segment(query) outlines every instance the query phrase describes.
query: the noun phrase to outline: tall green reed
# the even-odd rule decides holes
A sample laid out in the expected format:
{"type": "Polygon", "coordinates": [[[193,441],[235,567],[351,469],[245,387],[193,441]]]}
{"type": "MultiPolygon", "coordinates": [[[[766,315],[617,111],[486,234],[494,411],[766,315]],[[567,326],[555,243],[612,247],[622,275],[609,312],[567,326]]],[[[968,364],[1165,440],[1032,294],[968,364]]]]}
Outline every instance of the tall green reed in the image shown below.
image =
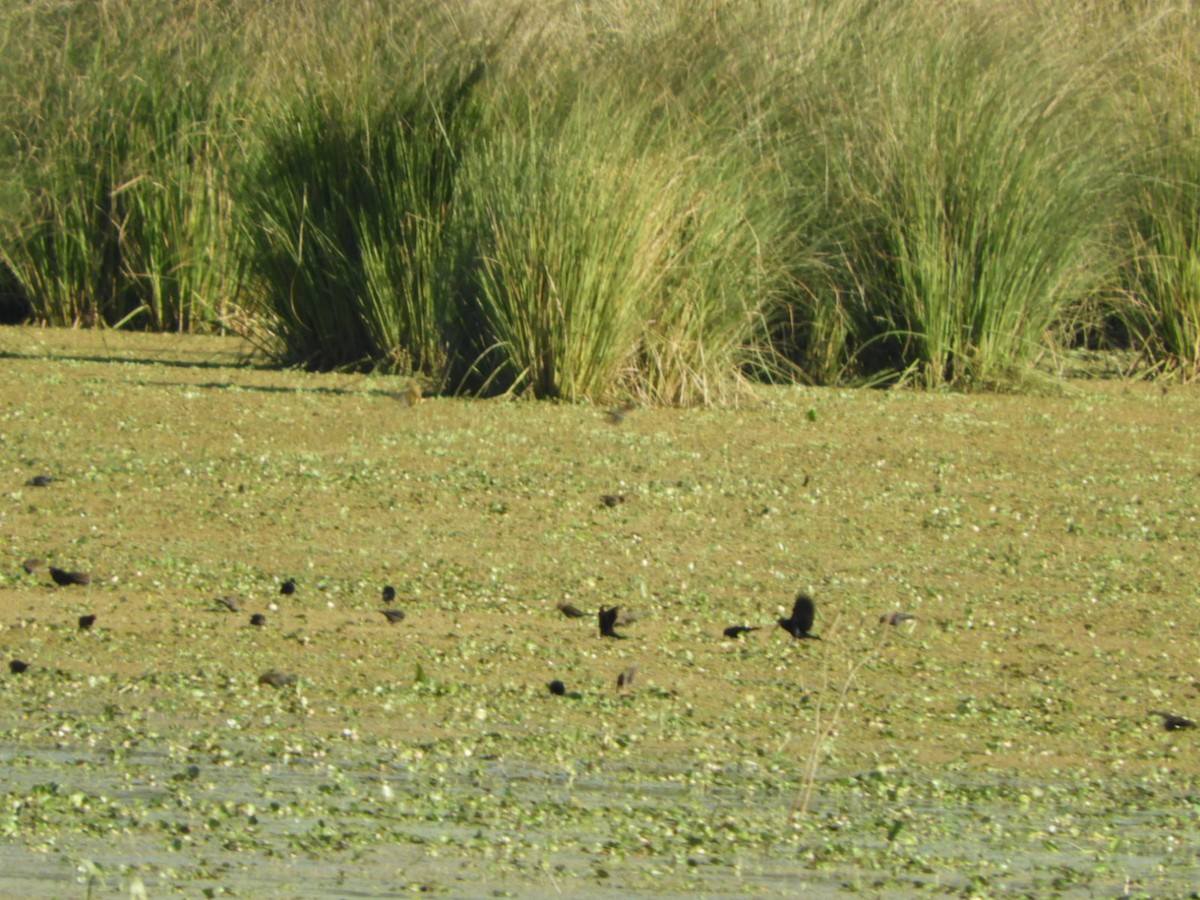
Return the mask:
{"type": "Polygon", "coordinates": [[[847,340],[841,353],[826,351],[822,368],[856,367],[860,374],[909,379],[926,386],[999,384],[1016,378],[1041,351],[1062,314],[1092,290],[1103,273],[1100,246],[1115,213],[1105,199],[1115,182],[1103,118],[1095,115],[1095,79],[1076,48],[1045,39],[1007,11],[955,5],[908,17],[876,8],[858,19],[861,29],[843,48],[840,67],[829,104],[800,111],[814,116],[815,146],[802,148],[798,158],[825,176],[829,274],[810,283],[801,303],[816,306],[822,332],[847,340]]]}
{"type": "Polygon", "coordinates": [[[6,136],[18,165],[11,171],[9,215],[0,236],[0,248],[42,318],[55,323],[122,324],[131,322],[157,330],[182,329],[219,322],[223,302],[232,299],[232,272],[227,268],[230,214],[218,171],[228,123],[221,99],[225,76],[223,48],[208,38],[209,28],[221,33],[220,14],[200,5],[188,12],[116,2],[102,7],[34,8],[8,22],[10,41],[28,35],[38,54],[25,61],[29,71],[11,74],[24,86],[37,79],[39,87],[24,92],[6,136]]]}
{"type": "Polygon", "coordinates": [[[261,161],[248,178],[242,206],[250,245],[249,274],[272,315],[273,329],[287,361],[322,368],[368,363],[406,372],[421,371],[440,379],[449,360],[446,317],[454,313],[448,304],[445,235],[462,144],[471,127],[470,94],[484,70],[481,62],[476,67],[447,74],[435,93],[416,81],[400,84],[393,95],[351,101],[330,91],[308,94],[291,111],[282,112],[266,133],[261,161]]]}
{"type": "Polygon", "coordinates": [[[1135,188],[1125,231],[1131,251],[1121,273],[1119,298],[1114,305],[1115,316],[1142,353],[1151,371],[1168,373],[1189,381],[1200,376],[1200,120],[1200,60],[1194,51],[1200,36],[1200,15],[1190,9],[1171,9],[1154,30],[1148,30],[1131,89],[1133,100],[1126,123],[1134,153],[1135,188]]]}

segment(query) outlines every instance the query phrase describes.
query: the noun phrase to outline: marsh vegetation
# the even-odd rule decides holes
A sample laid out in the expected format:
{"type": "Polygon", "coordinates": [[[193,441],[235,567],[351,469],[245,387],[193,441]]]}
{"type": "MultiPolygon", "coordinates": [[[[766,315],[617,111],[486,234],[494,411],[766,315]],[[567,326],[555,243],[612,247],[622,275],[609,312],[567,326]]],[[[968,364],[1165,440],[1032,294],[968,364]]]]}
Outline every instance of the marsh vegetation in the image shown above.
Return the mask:
{"type": "Polygon", "coordinates": [[[342,8],[322,2],[121,3],[25,3],[2,19],[0,233],[5,305],[46,322],[248,334],[280,363],[418,374],[428,389],[678,405],[735,401],[746,382],[1021,386],[1072,345],[1132,349],[1139,371],[1192,379],[1200,366],[1198,13],[1191,3],[770,2],[695,4],[414,2],[342,8]]]}

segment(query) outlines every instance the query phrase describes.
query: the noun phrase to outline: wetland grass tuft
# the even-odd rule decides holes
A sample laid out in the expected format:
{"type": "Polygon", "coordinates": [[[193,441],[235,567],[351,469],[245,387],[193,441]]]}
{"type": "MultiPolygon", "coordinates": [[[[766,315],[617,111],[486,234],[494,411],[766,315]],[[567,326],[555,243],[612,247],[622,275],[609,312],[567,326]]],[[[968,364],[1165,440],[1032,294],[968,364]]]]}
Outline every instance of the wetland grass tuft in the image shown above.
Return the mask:
{"type": "Polygon", "coordinates": [[[1196,120],[1200,13],[1157,1],[1125,8],[866,2],[724,4],[707,11],[671,4],[528,7],[513,0],[484,7],[458,0],[351,10],[302,4],[283,10],[243,0],[182,6],[121,0],[99,6],[34,4],[0,23],[6,127],[0,137],[0,265],[43,322],[185,331],[238,329],[283,363],[323,370],[354,367],[418,374],[437,391],[505,392],[557,399],[683,405],[740,403],[748,379],[973,387],[1021,384],[1041,358],[1098,329],[1142,351],[1150,369],[1193,379],[1200,370],[1196,120]]]}

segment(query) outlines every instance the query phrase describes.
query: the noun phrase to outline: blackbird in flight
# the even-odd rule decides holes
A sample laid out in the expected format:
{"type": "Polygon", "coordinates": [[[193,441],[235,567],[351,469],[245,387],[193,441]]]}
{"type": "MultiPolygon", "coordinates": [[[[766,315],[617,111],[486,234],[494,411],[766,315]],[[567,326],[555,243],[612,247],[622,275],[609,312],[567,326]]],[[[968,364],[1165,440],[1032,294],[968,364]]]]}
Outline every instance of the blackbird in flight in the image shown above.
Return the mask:
{"type": "Polygon", "coordinates": [[[560,680],[555,680],[549,682],[548,687],[550,693],[556,696],[564,696],[566,692],[565,684],[560,680]]]}
{"type": "Polygon", "coordinates": [[[265,615],[257,613],[250,616],[250,624],[259,627],[264,627],[267,623],[267,619],[265,615]]]}
{"type": "Polygon", "coordinates": [[[616,633],[614,629],[616,624],[619,612],[619,608],[615,606],[610,608],[601,607],[598,614],[599,624],[600,636],[621,639],[623,636],[616,633]]]}
{"type": "Polygon", "coordinates": [[[30,664],[18,659],[11,659],[9,665],[10,674],[21,674],[28,670],[30,664]]]}
{"type": "Polygon", "coordinates": [[[60,586],[79,585],[86,585],[90,584],[91,578],[90,574],[82,572],[71,572],[52,566],[49,569],[51,577],[56,584],[60,586]]]}
{"type": "Polygon", "coordinates": [[[743,635],[760,629],[758,626],[746,626],[736,625],[725,628],[723,633],[727,638],[736,639],[743,635]]]}
{"type": "Polygon", "coordinates": [[[285,595],[293,595],[296,591],[296,583],[293,578],[289,578],[282,583],[280,587],[280,594],[285,595]]]}
{"type": "Polygon", "coordinates": [[[394,602],[396,595],[396,591],[394,587],[390,585],[385,585],[382,590],[382,601],[386,604],[390,604],[394,602]]]}
{"type": "Polygon", "coordinates": [[[1188,718],[1174,714],[1161,711],[1150,711],[1150,715],[1156,715],[1162,718],[1163,728],[1168,731],[1174,731],[1188,729],[1196,727],[1196,723],[1188,718]]]}
{"type": "Polygon", "coordinates": [[[796,598],[790,618],[780,618],[777,623],[795,639],[820,639],[819,637],[810,633],[815,619],[815,608],[813,600],[804,592],[800,592],[796,598]]]}
{"type": "Polygon", "coordinates": [[[96,619],[96,614],[85,614],[78,617],[78,626],[80,630],[90,630],[95,623],[96,619]]]}

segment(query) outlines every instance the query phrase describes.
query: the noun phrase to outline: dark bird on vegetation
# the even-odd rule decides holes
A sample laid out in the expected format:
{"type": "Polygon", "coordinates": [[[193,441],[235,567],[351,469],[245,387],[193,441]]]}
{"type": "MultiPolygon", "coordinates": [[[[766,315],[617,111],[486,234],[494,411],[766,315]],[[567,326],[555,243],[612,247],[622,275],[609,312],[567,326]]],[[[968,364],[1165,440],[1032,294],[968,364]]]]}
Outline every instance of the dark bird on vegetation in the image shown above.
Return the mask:
{"type": "Polygon", "coordinates": [[[625,502],[625,498],[623,494],[605,494],[600,497],[601,503],[606,507],[611,508],[615,507],[625,502]]]}
{"type": "Polygon", "coordinates": [[[618,407],[612,408],[606,411],[605,416],[608,423],[615,426],[624,423],[628,416],[636,407],[632,402],[627,402],[618,407]]]}
{"type": "Polygon", "coordinates": [[[258,680],[258,684],[279,688],[296,684],[297,679],[295,675],[283,674],[275,671],[271,671],[262,675],[258,680]]]}
{"type": "Polygon", "coordinates": [[[29,669],[29,664],[18,659],[12,659],[9,663],[9,669],[11,674],[20,674],[25,672],[29,669]]]}
{"type": "Polygon", "coordinates": [[[819,637],[810,633],[815,619],[815,608],[813,600],[806,593],[800,592],[795,600],[791,617],[778,619],[779,626],[789,633],[795,639],[820,639],[819,637]]]}
{"type": "Polygon", "coordinates": [[[736,625],[725,628],[723,633],[726,637],[734,639],[738,638],[745,634],[761,629],[757,626],[746,626],[736,625]]]}
{"type": "Polygon", "coordinates": [[[85,614],[78,617],[78,626],[80,630],[90,630],[95,623],[97,616],[94,614],[85,614]]]}
{"type": "Polygon", "coordinates": [[[48,569],[54,582],[59,586],[80,585],[90,585],[91,577],[89,573],[66,571],[53,566],[48,569]]]}
{"type": "Polygon", "coordinates": [[[564,696],[566,693],[566,688],[564,683],[560,680],[556,679],[548,683],[548,688],[551,694],[557,696],[564,696]]]}
{"type": "Polygon", "coordinates": [[[29,558],[22,563],[22,567],[27,574],[33,575],[40,571],[46,567],[46,560],[38,558],[29,558]]]}
{"type": "Polygon", "coordinates": [[[48,487],[54,480],[53,476],[45,474],[42,474],[31,477],[28,481],[26,485],[36,487],[48,487]]]}
{"type": "Polygon", "coordinates": [[[565,616],[569,618],[584,618],[587,614],[583,611],[569,603],[562,602],[557,605],[557,609],[565,616]]]}
{"type": "Polygon", "coordinates": [[[250,616],[250,624],[254,626],[261,627],[265,626],[267,623],[267,619],[265,615],[257,613],[250,616]]]}
{"type": "Polygon", "coordinates": [[[1156,711],[1152,710],[1149,714],[1161,717],[1163,728],[1168,731],[1174,731],[1188,729],[1196,727],[1196,723],[1188,718],[1174,714],[1161,711],[1156,711]]]}
{"type": "Polygon", "coordinates": [[[619,608],[614,606],[610,608],[605,608],[601,607],[598,614],[599,624],[600,636],[621,639],[623,636],[616,633],[614,629],[616,624],[619,613],[619,608]]]}
{"type": "Polygon", "coordinates": [[[617,682],[618,693],[631,690],[638,672],[638,665],[632,665],[624,670],[618,675],[617,682]]]}
{"type": "Polygon", "coordinates": [[[882,615],[878,618],[880,623],[896,626],[915,619],[914,615],[897,611],[882,615]]]}
{"type": "Polygon", "coordinates": [[[382,590],[382,600],[386,605],[394,602],[396,595],[396,591],[394,587],[390,585],[385,585],[382,590]]]}
{"type": "Polygon", "coordinates": [[[403,610],[389,608],[389,609],[380,610],[382,614],[390,624],[396,624],[404,620],[406,614],[403,610]]]}
{"type": "Polygon", "coordinates": [[[239,610],[239,606],[237,602],[231,599],[222,597],[215,598],[215,602],[225,608],[232,613],[237,613],[239,610]]]}
{"type": "Polygon", "coordinates": [[[281,583],[279,594],[286,595],[293,595],[296,591],[296,583],[294,579],[290,578],[281,583]]]}

